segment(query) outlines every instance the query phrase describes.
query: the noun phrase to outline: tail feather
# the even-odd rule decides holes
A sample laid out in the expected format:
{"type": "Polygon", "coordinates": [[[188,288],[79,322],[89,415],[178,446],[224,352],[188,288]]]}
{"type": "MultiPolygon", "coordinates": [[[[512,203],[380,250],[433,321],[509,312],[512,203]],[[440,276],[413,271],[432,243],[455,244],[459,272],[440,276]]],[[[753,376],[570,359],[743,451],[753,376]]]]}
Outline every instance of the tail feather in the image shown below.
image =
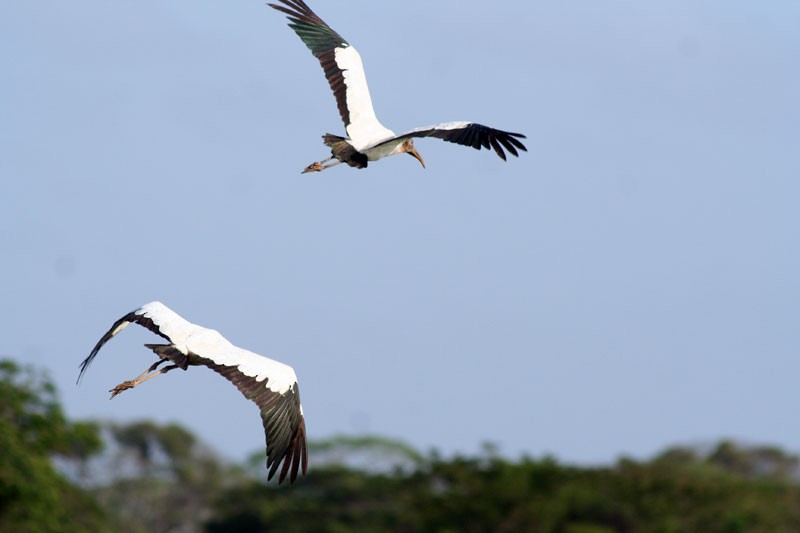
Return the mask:
{"type": "Polygon", "coordinates": [[[368,160],[366,155],[359,152],[344,138],[330,133],[323,135],[323,143],[327,146],[331,148],[331,152],[334,157],[352,167],[359,168],[366,168],[368,164],[368,160]]]}
{"type": "Polygon", "coordinates": [[[151,350],[162,359],[168,359],[182,369],[185,370],[189,367],[189,357],[181,352],[173,345],[157,344],[145,344],[144,346],[151,350]]]}

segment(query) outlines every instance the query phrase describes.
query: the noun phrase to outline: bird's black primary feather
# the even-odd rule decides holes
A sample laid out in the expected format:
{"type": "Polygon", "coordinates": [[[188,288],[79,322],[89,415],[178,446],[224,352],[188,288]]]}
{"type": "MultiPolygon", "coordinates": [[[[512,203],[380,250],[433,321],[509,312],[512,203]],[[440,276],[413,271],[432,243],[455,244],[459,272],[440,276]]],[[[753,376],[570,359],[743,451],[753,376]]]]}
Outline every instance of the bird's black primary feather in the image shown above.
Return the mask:
{"type": "Polygon", "coordinates": [[[350,123],[350,114],[347,106],[346,87],[343,71],[336,62],[335,52],[336,48],[346,48],[350,46],[344,39],[320,18],[301,0],[277,0],[289,7],[273,4],[267,4],[275,9],[287,14],[290,22],[289,27],[293,29],[314,55],[319,60],[337,102],[337,107],[346,128],[350,123]]]}

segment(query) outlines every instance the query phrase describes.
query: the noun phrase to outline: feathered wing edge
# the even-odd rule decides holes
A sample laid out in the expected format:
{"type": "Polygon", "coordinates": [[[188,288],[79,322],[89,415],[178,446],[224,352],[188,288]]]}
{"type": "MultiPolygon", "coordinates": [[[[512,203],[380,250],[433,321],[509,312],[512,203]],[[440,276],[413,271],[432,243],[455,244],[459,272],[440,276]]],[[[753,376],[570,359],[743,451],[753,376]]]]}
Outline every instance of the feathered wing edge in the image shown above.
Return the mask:
{"type": "Polygon", "coordinates": [[[336,100],[339,113],[346,128],[351,122],[349,110],[347,104],[347,87],[345,83],[344,74],[336,62],[335,53],[336,48],[349,48],[350,44],[320,18],[301,0],[277,0],[289,7],[269,3],[269,6],[287,15],[290,21],[289,25],[307,46],[320,63],[336,100]]]}
{"type": "Polygon", "coordinates": [[[449,142],[472,147],[479,150],[482,148],[493,149],[502,160],[506,162],[507,158],[503,148],[516,157],[520,156],[518,150],[528,151],[522,142],[517,139],[527,138],[522,134],[503,131],[476,123],[468,122],[454,122],[419,128],[401,134],[392,139],[385,140],[375,146],[389,142],[411,138],[435,137],[449,142]]]}
{"type": "Polygon", "coordinates": [[[305,422],[302,414],[298,387],[296,383],[284,394],[272,391],[267,386],[267,380],[259,381],[242,373],[236,366],[223,366],[205,358],[199,358],[201,362],[233,383],[244,396],[255,403],[259,408],[264,426],[267,452],[266,466],[269,480],[280,470],[278,482],[281,483],[289,476],[290,483],[294,483],[299,471],[306,475],[308,457],[305,422]]]}
{"type": "Polygon", "coordinates": [[[146,328],[156,334],[171,342],[171,339],[161,331],[157,324],[155,324],[151,318],[147,317],[140,313],[142,309],[140,308],[127,314],[115,322],[112,326],[101,338],[92,350],[90,354],[80,365],[80,370],[77,383],[80,383],[84,374],[95,358],[103,346],[112,338],[132,323],[136,323],[146,328]]]}

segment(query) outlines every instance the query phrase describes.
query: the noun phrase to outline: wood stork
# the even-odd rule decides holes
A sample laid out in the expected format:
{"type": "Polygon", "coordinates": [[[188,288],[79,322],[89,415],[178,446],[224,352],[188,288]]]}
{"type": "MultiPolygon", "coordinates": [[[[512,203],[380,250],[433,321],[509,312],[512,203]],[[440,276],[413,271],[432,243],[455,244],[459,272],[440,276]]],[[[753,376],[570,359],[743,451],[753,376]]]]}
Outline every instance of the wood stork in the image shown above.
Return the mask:
{"type": "Polygon", "coordinates": [[[528,151],[518,139],[526,137],[522,134],[506,132],[471,122],[452,122],[413,129],[399,135],[383,126],[376,117],[373,107],[360,55],[355,49],[311,10],[303,0],[277,0],[285,5],[268,4],[273,8],[287,14],[292,28],[320,62],[337,102],[338,108],[349,139],[327,133],[323,138],[324,144],[331,148],[332,158],[310,164],[302,173],[320,171],[343,162],[355,168],[366,168],[369,161],[376,161],[387,156],[403,153],[413,156],[425,167],[423,158],[414,147],[413,138],[432,137],[478,149],[492,147],[501,159],[506,160],[504,149],[518,157],[518,150],[528,151]]]}
{"type": "Polygon", "coordinates": [[[234,384],[245,397],[255,402],[259,407],[266,438],[268,479],[272,479],[282,462],[279,478],[281,484],[289,473],[290,483],[294,483],[300,468],[305,475],[307,468],[307,445],[304,419],[295,372],[290,366],[235,346],[218,332],[189,322],[160,302],[151,302],[123,316],[104,334],[80,366],[79,382],[103,345],[133,322],[139,324],[167,340],[170,344],[144,344],[160,358],[144,372],[135,378],[121,383],[111,390],[111,398],[152,378],[178,368],[185,370],[191,365],[204,365],[218,373],[234,384]],[[172,362],[169,366],[157,368],[167,362],[172,362]]]}

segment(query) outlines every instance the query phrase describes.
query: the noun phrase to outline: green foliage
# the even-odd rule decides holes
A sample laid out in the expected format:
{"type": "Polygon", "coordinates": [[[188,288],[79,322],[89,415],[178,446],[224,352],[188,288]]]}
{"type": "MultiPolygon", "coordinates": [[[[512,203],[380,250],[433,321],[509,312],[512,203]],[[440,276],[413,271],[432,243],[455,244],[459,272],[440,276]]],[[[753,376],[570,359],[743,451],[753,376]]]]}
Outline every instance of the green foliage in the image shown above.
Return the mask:
{"type": "MultiPolygon", "coordinates": [[[[714,533],[800,531],[800,490],[794,478],[787,475],[787,467],[793,465],[792,457],[772,448],[746,448],[723,442],[725,454],[737,457],[737,461],[720,461],[720,446],[706,455],[688,449],[674,448],[648,462],[621,460],[613,467],[583,468],[560,465],[551,459],[508,462],[487,449],[486,457],[443,459],[432,454],[414,473],[396,471],[392,474],[348,468],[334,464],[316,467],[293,488],[269,486],[255,481],[223,492],[206,530],[211,533],[226,531],[427,531],[446,532],[525,531],[562,533],[671,532],[700,531],[714,533]]],[[[335,440],[317,448],[336,446],[335,440]]]]}
{"type": "Polygon", "coordinates": [[[328,439],[311,443],[312,453],[319,455],[329,454],[338,455],[343,458],[361,452],[375,452],[375,456],[386,457],[394,457],[398,459],[408,461],[416,465],[422,464],[424,457],[412,447],[402,442],[375,435],[363,436],[352,436],[342,435],[328,439]]]}
{"type": "Polygon", "coordinates": [[[777,448],[768,446],[762,446],[745,449],[730,441],[721,441],[706,459],[708,463],[717,466],[721,469],[748,478],[790,479],[797,474],[799,461],[797,456],[788,454],[777,448]]]}
{"type": "Polygon", "coordinates": [[[193,475],[195,464],[202,454],[197,448],[198,444],[197,439],[191,432],[176,424],[169,424],[160,426],[150,421],[143,421],[123,425],[111,424],[109,428],[115,442],[126,455],[137,463],[137,467],[143,471],[147,476],[164,474],[163,470],[180,478],[193,475]]]}
{"type": "Polygon", "coordinates": [[[355,531],[442,532],[526,531],[549,533],[665,533],[695,531],[714,533],[787,532],[800,531],[800,486],[798,482],[798,457],[771,446],[747,447],[725,440],[707,451],[685,447],[670,448],[648,462],[621,459],[613,466],[591,468],[563,465],[551,458],[506,460],[488,443],[477,457],[444,458],[434,452],[424,456],[403,443],[378,437],[339,437],[311,444],[310,475],[300,478],[295,486],[279,486],[264,481],[263,454],[259,454],[257,469],[230,467],[220,462],[192,433],[176,424],[162,425],[147,421],[127,424],[68,422],[56,398],[55,389],[46,377],[6,360],[0,365],[0,531],[117,531],[121,533],[148,533],[154,531],[210,532],[291,531],[351,532],[355,531]],[[91,496],[62,477],[53,466],[52,457],[79,467],[77,477],[91,489],[91,496]]]}
{"type": "Polygon", "coordinates": [[[226,468],[198,440],[191,432],[176,424],[161,425],[148,421],[126,424],[110,424],[105,427],[109,436],[108,453],[101,460],[116,467],[112,478],[94,489],[97,499],[109,515],[116,530],[122,533],[143,533],[155,531],[199,531],[203,522],[210,517],[210,502],[223,488],[225,483],[235,483],[242,478],[235,470],[226,468]]]}
{"type": "Polygon", "coordinates": [[[403,515],[409,504],[401,500],[406,479],[383,474],[366,475],[362,472],[337,466],[331,466],[312,473],[297,482],[294,487],[278,487],[253,480],[249,484],[224,492],[217,502],[215,517],[205,526],[208,532],[264,531],[277,530],[292,532],[317,531],[345,532],[350,531],[417,531],[416,516],[403,515]]]}
{"type": "Polygon", "coordinates": [[[56,455],[84,460],[101,449],[101,440],[93,424],[72,424],[66,418],[56,397],[54,386],[46,377],[29,368],[22,368],[9,360],[0,360],[0,467],[0,531],[54,532],[59,531],[97,531],[103,529],[105,523],[98,507],[84,492],[74,487],[52,467],[51,456],[56,455]]]}

